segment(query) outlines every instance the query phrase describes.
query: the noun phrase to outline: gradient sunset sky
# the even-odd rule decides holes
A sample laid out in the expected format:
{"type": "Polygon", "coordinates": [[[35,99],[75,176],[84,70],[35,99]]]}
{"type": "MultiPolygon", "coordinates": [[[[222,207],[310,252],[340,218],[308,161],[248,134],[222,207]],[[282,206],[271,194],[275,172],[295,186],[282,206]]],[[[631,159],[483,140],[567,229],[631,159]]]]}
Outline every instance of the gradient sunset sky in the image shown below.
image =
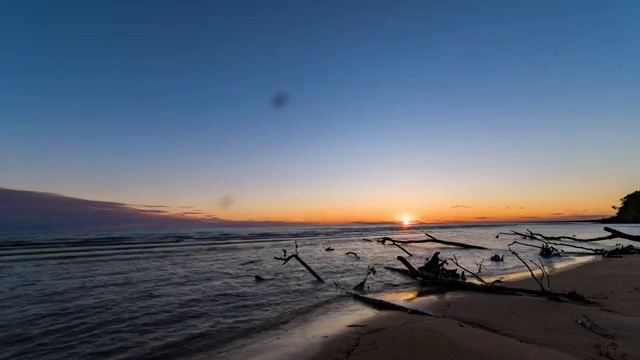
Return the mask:
{"type": "Polygon", "coordinates": [[[189,206],[224,219],[321,222],[392,221],[405,217],[428,222],[563,219],[609,215],[620,198],[640,186],[640,1],[35,1],[25,0],[0,3],[0,187],[58,193],[79,198],[135,204],[165,205],[174,210],[189,206]],[[272,106],[272,97],[285,92],[289,99],[281,109],[272,106]]]}

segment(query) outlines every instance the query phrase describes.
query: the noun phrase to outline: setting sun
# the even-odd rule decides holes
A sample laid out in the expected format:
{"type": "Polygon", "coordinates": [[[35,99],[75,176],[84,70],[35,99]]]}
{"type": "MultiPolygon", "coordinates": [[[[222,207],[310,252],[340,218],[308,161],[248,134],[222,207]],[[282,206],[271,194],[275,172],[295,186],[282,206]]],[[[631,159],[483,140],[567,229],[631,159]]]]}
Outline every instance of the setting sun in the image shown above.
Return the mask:
{"type": "Polygon", "coordinates": [[[398,218],[401,223],[405,226],[407,226],[411,224],[413,220],[413,217],[409,215],[403,215],[398,218]]]}

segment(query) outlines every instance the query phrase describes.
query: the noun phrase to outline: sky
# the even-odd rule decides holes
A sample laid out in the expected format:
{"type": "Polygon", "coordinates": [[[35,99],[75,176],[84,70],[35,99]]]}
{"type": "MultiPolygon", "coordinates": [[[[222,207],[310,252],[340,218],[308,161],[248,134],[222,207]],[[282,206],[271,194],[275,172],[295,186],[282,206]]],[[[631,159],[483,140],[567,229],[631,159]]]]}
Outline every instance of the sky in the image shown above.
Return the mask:
{"type": "Polygon", "coordinates": [[[0,2],[0,188],[53,193],[77,198],[121,204],[165,206],[174,213],[187,206],[215,219],[335,223],[359,221],[490,221],[583,218],[613,214],[612,205],[640,186],[640,21],[639,1],[395,1],[26,1],[0,2]],[[274,106],[273,98],[285,98],[283,106],[274,106]]]}

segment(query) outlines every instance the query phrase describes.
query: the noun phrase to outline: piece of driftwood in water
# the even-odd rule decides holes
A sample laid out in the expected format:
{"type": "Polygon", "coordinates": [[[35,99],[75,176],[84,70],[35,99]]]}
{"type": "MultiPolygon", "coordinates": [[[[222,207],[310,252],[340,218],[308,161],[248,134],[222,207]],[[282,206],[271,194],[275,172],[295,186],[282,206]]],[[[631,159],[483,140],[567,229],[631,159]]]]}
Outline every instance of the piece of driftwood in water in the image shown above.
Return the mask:
{"type": "Polygon", "coordinates": [[[417,268],[418,271],[422,271],[438,277],[454,279],[459,280],[464,280],[464,273],[459,274],[456,270],[448,269],[444,266],[448,264],[448,260],[443,260],[439,258],[440,252],[435,252],[431,258],[427,258],[424,265],[417,268]]]}
{"type": "Polygon", "coordinates": [[[377,310],[385,310],[405,312],[405,313],[419,315],[437,317],[437,316],[420,310],[408,308],[403,306],[382,300],[369,297],[365,296],[343,289],[340,284],[336,281],[334,281],[335,286],[343,292],[349,295],[354,299],[363,303],[377,310]]]}
{"type": "Polygon", "coordinates": [[[540,256],[545,257],[545,258],[557,256],[561,256],[560,251],[560,250],[547,244],[546,242],[541,246],[540,246],[529,244],[522,243],[517,241],[514,241],[510,244],[506,246],[511,246],[515,244],[532,247],[538,248],[540,256]]]}
{"type": "Polygon", "coordinates": [[[394,242],[393,244],[392,242],[392,244],[400,249],[408,255],[410,256],[414,256],[412,254],[403,247],[398,244],[394,242]]]}
{"type": "Polygon", "coordinates": [[[587,316],[583,315],[579,321],[577,322],[587,329],[599,335],[600,336],[610,340],[617,339],[615,335],[610,333],[596,323],[587,316]]]}
{"type": "Polygon", "coordinates": [[[369,275],[374,275],[376,274],[376,270],[375,267],[371,266],[368,266],[366,275],[364,279],[359,283],[355,286],[354,286],[353,290],[361,291],[363,290],[369,275]]]}
{"type": "Polygon", "coordinates": [[[384,266],[383,268],[390,271],[399,273],[401,274],[415,279],[417,277],[413,275],[412,274],[409,270],[402,268],[398,268],[394,267],[384,266]]]}
{"type": "Polygon", "coordinates": [[[325,251],[333,251],[336,250],[331,247],[327,247],[326,249],[325,247],[325,251]]]}
{"type": "Polygon", "coordinates": [[[353,255],[356,259],[360,259],[360,257],[354,252],[350,252],[352,251],[348,252],[344,255],[350,256],[348,255],[353,255]]]}
{"type": "Polygon", "coordinates": [[[590,251],[596,254],[604,254],[606,251],[604,249],[600,248],[597,249],[584,247],[576,245],[564,243],[557,243],[549,241],[547,241],[547,244],[551,244],[552,245],[569,247],[579,249],[590,251]]]}
{"type": "Polygon", "coordinates": [[[288,261],[292,259],[292,258],[295,259],[302,265],[320,282],[324,282],[324,280],[308,265],[299,257],[298,252],[298,248],[297,241],[295,241],[295,252],[294,254],[287,257],[286,250],[283,249],[283,256],[281,257],[274,257],[274,259],[283,261],[283,265],[285,265],[288,261]]]}
{"type": "Polygon", "coordinates": [[[269,278],[264,278],[259,275],[255,275],[255,281],[257,282],[261,282],[265,281],[274,280],[269,278]]]}
{"type": "Polygon", "coordinates": [[[640,254],[640,249],[637,248],[632,245],[628,245],[626,246],[620,246],[612,250],[604,252],[602,257],[611,258],[622,257],[622,255],[629,255],[640,254]]]}
{"type": "Polygon", "coordinates": [[[468,249],[479,249],[486,250],[487,248],[479,246],[462,243],[449,241],[440,240],[434,237],[427,233],[424,234],[431,239],[417,240],[396,240],[386,237],[381,238],[378,242],[384,243],[388,241],[392,243],[403,244],[428,243],[435,243],[457,247],[468,249]]]}
{"type": "Polygon", "coordinates": [[[463,267],[459,264],[457,259],[455,255],[454,254],[453,259],[450,259],[455,265],[464,271],[468,272],[468,273],[474,277],[479,281],[484,284],[488,284],[484,279],[479,276],[479,274],[481,271],[482,264],[476,264],[478,267],[478,272],[474,273],[467,269],[463,267]]]}
{"type": "Polygon", "coordinates": [[[251,264],[261,261],[260,259],[256,260],[252,260],[244,262],[239,264],[240,265],[242,266],[251,264]]]}

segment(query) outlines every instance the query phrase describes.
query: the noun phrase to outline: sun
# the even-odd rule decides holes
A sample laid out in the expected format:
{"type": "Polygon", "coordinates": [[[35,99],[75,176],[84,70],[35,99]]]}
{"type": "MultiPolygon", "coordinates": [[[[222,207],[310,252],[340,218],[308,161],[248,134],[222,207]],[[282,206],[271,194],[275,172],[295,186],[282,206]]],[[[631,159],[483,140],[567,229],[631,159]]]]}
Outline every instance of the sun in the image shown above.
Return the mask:
{"type": "Polygon", "coordinates": [[[401,215],[403,216],[399,216],[398,219],[404,226],[408,226],[412,224],[414,217],[410,215],[401,215]]]}

